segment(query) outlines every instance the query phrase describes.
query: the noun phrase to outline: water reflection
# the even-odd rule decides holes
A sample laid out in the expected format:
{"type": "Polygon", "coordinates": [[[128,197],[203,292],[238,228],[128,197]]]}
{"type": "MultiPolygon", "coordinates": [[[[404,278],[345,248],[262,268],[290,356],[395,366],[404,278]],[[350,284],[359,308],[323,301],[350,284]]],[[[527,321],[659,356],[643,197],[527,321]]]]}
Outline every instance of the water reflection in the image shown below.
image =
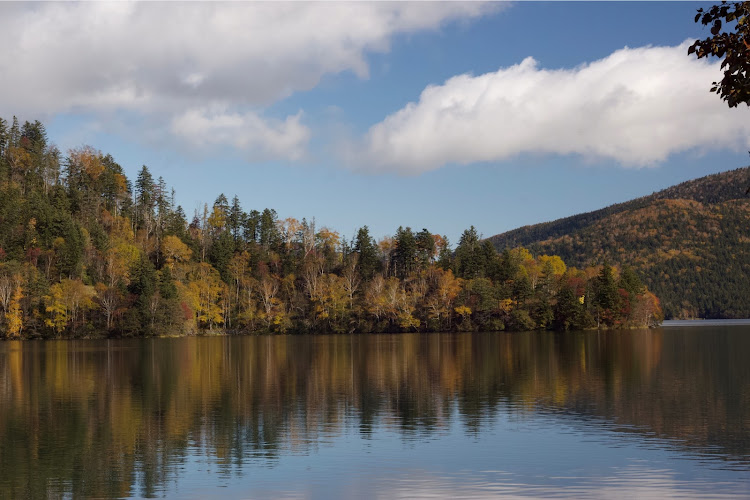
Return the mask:
{"type": "MultiPolygon", "coordinates": [[[[743,358],[750,349],[750,330],[715,328],[600,333],[532,334],[227,337],[109,341],[13,342],[0,343],[0,497],[64,495],[106,497],[179,495],[192,476],[211,473],[216,482],[249,475],[256,485],[263,483],[264,472],[285,470],[296,458],[325,457],[340,468],[309,475],[325,482],[343,474],[364,478],[385,473],[393,495],[411,496],[455,479],[453,491],[549,496],[559,489],[559,482],[522,489],[512,477],[506,482],[475,475],[499,452],[491,446],[481,462],[481,443],[489,443],[494,432],[503,432],[503,447],[522,431],[538,438],[539,432],[570,433],[574,453],[587,453],[584,440],[593,432],[610,432],[608,446],[619,446],[616,440],[703,460],[716,471],[750,471],[750,367],[743,358]],[[426,465],[405,476],[398,471],[428,457],[411,456],[399,465],[404,446],[426,449],[443,445],[441,453],[456,454],[453,471],[446,469],[438,479],[426,465]],[[393,465],[378,465],[358,476],[351,457],[380,447],[393,434],[398,436],[393,465]],[[473,477],[451,478],[461,470],[473,477]]],[[[617,477],[575,482],[566,496],[584,496],[593,483],[598,495],[632,476],[624,467],[617,477]]],[[[657,488],[670,473],[654,471],[641,475],[641,486],[657,488]]],[[[533,454],[543,474],[551,474],[556,466],[541,448],[533,454]]]]}

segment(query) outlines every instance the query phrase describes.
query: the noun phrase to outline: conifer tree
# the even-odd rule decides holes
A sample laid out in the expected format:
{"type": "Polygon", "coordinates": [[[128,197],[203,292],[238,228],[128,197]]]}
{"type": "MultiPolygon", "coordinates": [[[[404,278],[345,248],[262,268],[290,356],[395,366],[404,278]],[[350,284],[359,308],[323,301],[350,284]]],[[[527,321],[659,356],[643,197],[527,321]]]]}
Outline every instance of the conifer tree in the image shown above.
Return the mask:
{"type": "Polygon", "coordinates": [[[355,241],[353,246],[353,250],[358,256],[357,266],[363,279],[370,280],[380,269],[380,261],[377,254],[377,248],[374,239],[370,236],[368,227],[366,225],[358,230],[355,241]]]}

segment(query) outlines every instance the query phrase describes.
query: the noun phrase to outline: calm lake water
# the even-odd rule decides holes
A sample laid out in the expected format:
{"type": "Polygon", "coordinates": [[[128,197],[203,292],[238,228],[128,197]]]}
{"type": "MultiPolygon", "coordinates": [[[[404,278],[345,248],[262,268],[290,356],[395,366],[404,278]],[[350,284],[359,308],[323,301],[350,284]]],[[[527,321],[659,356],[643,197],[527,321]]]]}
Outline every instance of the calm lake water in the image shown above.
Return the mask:
{"type": "Polygon", "coordinates": [[[708,326],[619,332],[241,337],[0,343],[0,497],[335,498],[573,497],[578,498],[729,498],[750,496],[750,326],[708,326]]]}

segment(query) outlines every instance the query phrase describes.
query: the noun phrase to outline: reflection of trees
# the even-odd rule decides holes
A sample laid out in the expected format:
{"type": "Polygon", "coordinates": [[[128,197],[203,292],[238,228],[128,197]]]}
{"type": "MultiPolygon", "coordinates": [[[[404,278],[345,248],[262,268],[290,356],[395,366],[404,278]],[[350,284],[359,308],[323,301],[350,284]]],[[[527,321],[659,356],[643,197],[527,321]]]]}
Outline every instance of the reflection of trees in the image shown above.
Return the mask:
{"type": "Polygon", "coordinates": [[[532,412],[551,409],[575,416],[589,415],[682,441],[693,449],[719,449],[726,457],[744,459],[749,453],[746,409],[750,407],[750,369],[740,357],[750,348],[750,338],[722,333],[681,332],[668,334],[660,331],[556,334],[307,336],[195,338],[96,342],[6,342],[0,352],[0,495],[41,497],[62,492],[85,496],[156,495],[187,457],[198,450],[227,472],[236,471],[249,462],[271,464],[284,452],[311,452],[322,437],[344,433],[343,426],[353,418],[363,435],[388,427],[409,438],[442,431],[456,414],[469,433],[477,431],[496,411],[532,412]]]}

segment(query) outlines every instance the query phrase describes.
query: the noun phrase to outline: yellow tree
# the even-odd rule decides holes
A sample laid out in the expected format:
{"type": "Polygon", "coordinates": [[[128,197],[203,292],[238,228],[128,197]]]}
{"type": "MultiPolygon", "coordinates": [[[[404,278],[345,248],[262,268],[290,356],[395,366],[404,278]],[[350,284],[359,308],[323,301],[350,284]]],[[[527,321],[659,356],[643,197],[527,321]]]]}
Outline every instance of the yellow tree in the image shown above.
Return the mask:
{"type": "Polygon", "coordinates": [[[209,229],[211,235],[215,237],[222,232],[223,232],[227,225],[227,219],[225,214],[221,207],[215,204],[207,221],[209,229]]]}
{"type": "Polygon", "coordinates": [[[165,259],[166,265],[173,269],[175,264],[180,263],[188,262],[192,255],[192,251],[179,237],[172,235],[168,235],[161,241],[161,252],[165,259]]]}
{"type": "Polygon", "coordinates": [[[537,284],[539,280],[542,275],[543,269],[535,259],[531,259],[529,260],[524,260],[522,263],[522,267],[526,272],[526,274],[529,279],[531,286],[532,290],[536,289],[537,284]]]}
{"type": "Polygon", "coordinates": [[[559,278],[561,276],[565,273],[567,268],[564,262],[559,256],[555,255],[551,256],[547,255],[543,255],[539,257],[539,266],[543,269],[548,262],[553,272],[555,277],[559,278]]]}
{"type": "Polygon", "coordinates": [[[85,147],[74,149],[69,151],[69,163],[75,164],[75,168],[79,169],[81,173],[85,174],[93,180],[97,180],[102,173],[104,172],[105,168],[101,161],[101,153],[89,146],[83,146],[85,147]]]}
{"type": "Polygon", "coordinates": [[[316,235],[316,241],[318,249],[322,252],[328,252],[332,253],[335,252],[340,242],[340,237],[339,233],[324,226],[316,235]]]}
{"type": "Polygon", "coordinates": [[[33,159],[29,152],[23,147],[18,147],[12,146],[7,149],[5,157],[10,167],[12,181],[25,188],[24,184],[33,165],[33,159]]]}
{"type": "Polygon", "coordinates": [[[116,286],[121,283],[127,285],[129,282],[129,272],[134,263],[139,259],[139,252],[136,246],[118,239],[114,239],[111,246],[106,252],[104,256],[105,264],[105,273],[107,277],[107,283],[110,288],[116,286]]]}
{"type": "Polygon", "coordinates": [[[511,250],[510,249],[510,253],[513,258],[516,262],[521,263],[526,262],[524,261],[534,260],[534,258],[528,249],[522,247],[518,247],[511,250]]]}
{"type": "Polygon", "coordinates": [[[314,300],[314,307],[317,319],[326,321],[331,329],[335,331],[345,331],[347,325],[342,322],[346,315],[349,295],[346,290],[344,279],[334,274],[326,274],[321,277],[320,295],[314,300]]]}
{"type": "Polygon", "coordinates": [[[439,268],[434,268],[431,273],[431,281],[432,281],[426,302],[429,317],[436,320],[440,323],[444,318],[450,318],[452,309],[453,302],[461,290],[461,279],[455,278],[451,270],[445,271],[439,268]]]}
{"type": "Polygon", "coordinates": [[[422,322],[414,316],[417,301],[419,298],[419,294],[412,290],[406,290],[402,287],[400,287],[398,296],[397,313],[397,322],[400,327],[405,330],[419,327],[422,322]]]}
{"type": "Polygon", "coordinates": [[[7,328],[7,336],[10,338],[14,338],[20,335],[23,324],[20,302],[23,297],[23,292],[21,283],[22,279],[20,273],[13,276],[14,288],[12,293],[7,311],[5,313],[7,328]]]}
{"type": "Polygon", "coordinates": [[[86,285],[79,279],[73,279],[65,278],[59,283],[50,286],[50,295],[44,297],[46,311],[48,316],[44,324],[53,328],[59,333],[70,323],[74,330],[80,314],[85,322],[85,312],[97,306],[93,300],[95,293],[94,287],[86,285]]]}
{"type": "Polygon", "coordinates": [[[277,297],[279,290],[279,280],[274,276],[269,273],[264,273],[260,281],[256,282],[257,290],[262,308],[261,317],[266,323],[266,325],[269,329],[274,321],[275,314],[278,313],[279,300],[277,297]]]}
{"type": "Polygon", "coordinates": [[[376,275],[368,284],[365,293],[365,301],[367,310],[371,315],[375,317],[376,321],[380,321],[385,316],[386,310],[386,304],[384,292],[385,288],[385,281],[382,275],[376,275]]]}
{"type": "Polygon", "coordinates": [[[221,288],[221,281],[218,271],[209,264],[205,262],[201,262],[194,267],[189,285],[188,290],[193,302],[197,320],[199,325],[212,329],[214,325],[223,324],[224,320],[221,307],[219,303],[221,288]]]}
{"type": "Polygon", "coordinates": [[[257,316],[264,321],[267,329],[271,331],[280,332],[286,331],[291,325],[291,319],[290,314],[279,295],[281,289],[282,281],[276,276],[267,272],[262,275],[260,280],[256,282],[256,289],[261,308],[257,316]]]}
{"type": "Polygon", "coordinates": [[[84,322],[86,312],[97,307],[93,300],[95,293],[94,287],[85,284],[79,279],[72,280],[68,279],[63,281],[67,285],[65,289],[66,299],[68,302],[68,307],[71,313],[71,318],[74,328],[78,319],[79,312],[84,322]]]}
{"type": "Polygon", "coordinates": [[[462,321],[467,319],[471,314],[472,313],[471,308],[465,305],[463,305],[455,307],[455,312],[460,316],[462,317],[462,321]]]}
{"type": "Polygon", "coordinates": [[[64,295],[63,287],[59,283],[50,287],[50,294],[44,297],[45,307],[45,311],[47,314],[45,321],[46,326],[54,329],[57,334],[60,334],[66,327],[68,323],[69,317],[67,304],[64,295]]]}
{"type": "Polygon", "coordinates": [[[131,220],[129,218],[120,216],[114,216],[110,222],[109,233],[110,239],[111,241],[133,243],[135,242],[135,235],[133,231],[131,220]]]}

